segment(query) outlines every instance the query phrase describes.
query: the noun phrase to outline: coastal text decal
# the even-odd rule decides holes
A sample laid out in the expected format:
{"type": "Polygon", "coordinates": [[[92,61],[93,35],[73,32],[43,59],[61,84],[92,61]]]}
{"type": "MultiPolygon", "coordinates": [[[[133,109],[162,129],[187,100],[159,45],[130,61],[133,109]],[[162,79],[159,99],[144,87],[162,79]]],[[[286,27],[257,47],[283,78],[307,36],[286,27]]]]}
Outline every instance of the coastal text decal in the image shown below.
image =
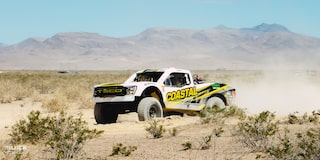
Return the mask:
{"type": "Polygon", "coordinates": [[[171,92],[167,93],[166,97],[168,101],[172,101],[186,98],[191,97],[196,95],[197,93],[196,87],[189,87],[191,88],[187,88],[171,92]]]}

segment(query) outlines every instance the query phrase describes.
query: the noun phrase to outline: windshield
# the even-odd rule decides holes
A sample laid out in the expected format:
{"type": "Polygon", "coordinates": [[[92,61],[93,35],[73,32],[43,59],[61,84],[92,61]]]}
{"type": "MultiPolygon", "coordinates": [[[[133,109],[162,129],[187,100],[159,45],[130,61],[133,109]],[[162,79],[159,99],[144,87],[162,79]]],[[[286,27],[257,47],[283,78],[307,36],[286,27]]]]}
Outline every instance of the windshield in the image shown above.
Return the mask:
{"type": "Polygon", "coordinates": [[[140,73],[137,73],[135,79],[134,77],[134,82],[157,82],[161,76],[164,72],[144,72],[140,73]]]}

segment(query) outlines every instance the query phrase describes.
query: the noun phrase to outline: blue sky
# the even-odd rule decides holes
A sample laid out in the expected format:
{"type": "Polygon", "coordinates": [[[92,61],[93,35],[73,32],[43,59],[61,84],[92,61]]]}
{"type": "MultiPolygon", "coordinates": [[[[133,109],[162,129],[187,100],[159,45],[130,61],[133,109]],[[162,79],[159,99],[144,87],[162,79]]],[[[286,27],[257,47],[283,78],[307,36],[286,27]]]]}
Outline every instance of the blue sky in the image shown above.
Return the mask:
{"type": "Polygon", "coordinates": [[[0,43],[11,44],[17,43],[31,37],[43,37],[48,38],[59,32],[92,32],[107,36],[116,37],[122,37],[136,35],[148,28],[153,27],[186,28],[199,30],[212,28],[220,25],[224,25],[231,28],[241,28],[252,27],[263,23],[275,23],[283,25],[293,32],[306,35],[314,36],[320,38],[320,0],[1,0],[0,5],[0,43]]]}

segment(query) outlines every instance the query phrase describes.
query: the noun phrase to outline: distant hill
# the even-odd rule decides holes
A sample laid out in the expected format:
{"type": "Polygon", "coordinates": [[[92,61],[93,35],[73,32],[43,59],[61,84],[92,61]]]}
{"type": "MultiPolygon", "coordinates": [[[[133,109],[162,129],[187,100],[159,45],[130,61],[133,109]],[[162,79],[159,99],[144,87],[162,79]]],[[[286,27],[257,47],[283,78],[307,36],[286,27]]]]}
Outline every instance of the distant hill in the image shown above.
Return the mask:
{"type": "Polygon", "coordinates": [[[5,45],[6,44],[0,43],[0,47],[4,47],[5,45]]]}
{"type": "Polygon", "coordinates": [[[195,30],[175,28],[150,28],[137,35],[128,37],[116,38],[101,35],[94,33],[75,32],[59,33],[49,38],[30,38],[13,45],[0,47],[0,69],[45,69],[68,70],[97,70],[132,69],[174,67],[190,69],[215,69],[219,68],[236,69],[275,69],[279,68],[284,69],[292,68],[297,69],[318,69],[320,66],[320,39],[313,37],[301,35],[292,32],[282,25],[276,24],[263,24],[249,28],[235,29],[222,26],[204,30],[195,30]]]}

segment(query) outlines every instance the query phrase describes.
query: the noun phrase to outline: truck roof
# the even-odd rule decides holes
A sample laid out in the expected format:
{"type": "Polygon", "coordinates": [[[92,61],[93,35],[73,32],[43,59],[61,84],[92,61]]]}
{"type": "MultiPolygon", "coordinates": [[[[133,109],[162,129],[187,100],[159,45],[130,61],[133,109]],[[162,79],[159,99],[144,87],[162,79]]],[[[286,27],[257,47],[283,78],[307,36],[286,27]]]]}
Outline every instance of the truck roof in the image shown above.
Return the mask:
{"type": "Polygon", "coordinates": [[[146,69],[138,71],[137,73],[150,72],[189,72],[189,70],[181,69],[177,69],[173,67],[171,67],[169,68],[155,69],[146,69]]]}

